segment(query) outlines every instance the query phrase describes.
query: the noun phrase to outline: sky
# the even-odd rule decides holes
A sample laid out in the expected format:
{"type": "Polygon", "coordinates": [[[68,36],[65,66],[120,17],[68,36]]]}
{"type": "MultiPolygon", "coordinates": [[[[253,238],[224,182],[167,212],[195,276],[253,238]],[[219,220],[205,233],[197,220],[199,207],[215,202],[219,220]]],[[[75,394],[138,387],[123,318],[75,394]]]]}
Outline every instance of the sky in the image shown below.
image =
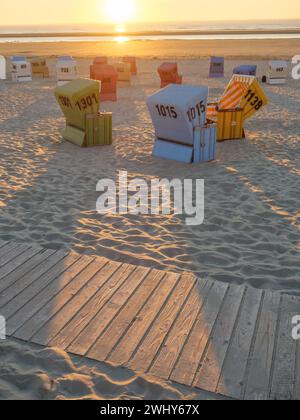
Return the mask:
{"type": "Polygon", "coordinates": [[[1,0],[0,19],[0,33],[2,25],[32,25],[72,23],[105,22],[121,23],[132,22],[162,22],[172,21],[177,22],[219,20],[294,19],[300,19],[300,0],[251,0],[247,2],[243,0],[184,0],[180,3],[180,0],[84,0],[1,0]]]}

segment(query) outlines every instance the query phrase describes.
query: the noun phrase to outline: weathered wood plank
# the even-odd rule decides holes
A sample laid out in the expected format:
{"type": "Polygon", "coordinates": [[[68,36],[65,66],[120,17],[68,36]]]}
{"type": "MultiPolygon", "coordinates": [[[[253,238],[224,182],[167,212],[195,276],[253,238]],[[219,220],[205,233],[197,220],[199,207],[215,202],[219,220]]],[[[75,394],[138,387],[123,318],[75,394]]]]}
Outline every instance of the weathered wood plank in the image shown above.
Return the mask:
{"type": "MultiPolygon", "coordinates": [[[[85,286],[98,271],[99,264],[89,257],[88,259],[85,259],[85,265],[81,271],[75,275],[65,287],[60,287],[60,290],[50,300],[43,291],[42,294],[46,297],[47,301],[39,311],[35,313],[33,317],[23,325],[21,330],[18,332],[18,336],[24,340],[29,340],[35,343],[40,344],[37,338],[39,330],[67,303],[71,300],[74,295],[77,294],[80,289],[85,286]]],[[[46,327],[45,332],[52,333],[46,327]]]]}
{"type": "Polygon", "coordinates": [[[18,294],[19,289],[17,283],[21,279],[23,285],[26,276],[37,266],[43,262],[55,252],[54,250],[44,250],[34,255],[32,258],[31,258],[26,261],[20,266],[11,273],[4,278],[1,283],[0,302],[0,307],[2,306],[11,299],[18,294]]]}
{"type": "MultiPolygon", "coordinates": [[[[115,365],[124,365],[128,362],[141,341],[160,311],[168,296],[175,286],[178,280],[178,276],[168,273],[164,277],[159,286],[145,303],[140,313],[138,313],[132,324],[126,333],[122,338],[108,359],[109,362],[115,365]]],[[[131,309],[132,299],[129,303],[130,312],[131,314],[131,309]]],[[[136,300],[138,301],[142,300],[137,297],[136,300]]],[[[123,312],[126,313],[126,307],[123,312]]]]}
{"type": "Polygon", "coordinates": [[[105,281],[101,273],[103,268],[107,263],[108,261],[104,259],[98,259],[93,262],[93,265],[96,265],[94,272],[96,273],[86,285],[80,290],[63,306],[59,310],[43,327],[33,338],[35,342],[42,345],[46,345],[51,342],[51,341],[68,322],[101,287],[105,281]]]}
{"type": "Polygon", "coordinates": [[[277,345],[275,355],[271,389],[270,395],[271,399],[278,400],[293,400],[294,392],[296,361],[296,355],[297,343],[292,336],[292,331],[293,327],[292,322],[293,317],[300,314],[300,306],[299,299],[295,297],[284,295],[282,301],[277,345]]]}
{"type": "MultiPolygon", "coordinates": [[[[119,314],[115,317],[110,325],[104,333],[97,340],[93,347],[88,354],[89,356],[101,360],[105,360],[121,338],[125,332],[127,337],[127,335],[126,331],[136,317],[138,313],[145,304],[151,295],[156,289],[164,275],[162,273],[158,274],[154,272],[150,274],[148,270],[144,278],[147,276],[146,280],[142,283],[142,287],[138,288],[126,303],[126,305],[119,314]]],[[[163,295],[164,289],[160,287],[160,292],[164,299],[167,295],[163,295]]],[[[175,274],[172,276],[178,278],[175,274]]],[[[126,347],[127,345],[127,339],[126,339],[126,347]]],[[[148,316],[151,316],[150,312],[148,316]]]]}
{"type": "Polygon", "coordinates": [[[210,285],[206,282],[197,281],[197,282],[192,290],[191,294],[183,309],[175,323],[173,328],[168,337],[155,362],[150,371],[151,374],[168,380],[175,365],[181,353],[183,348],[202,307],[204,302],[203,295],[206,296],[210,289],[210,285]]]}
{"type": "Polygon", "coordinates": [[[28,312],[28,308],[35,310],[32,305],[26,306],[39,292],[47,287],[54,281],[76,261],[80,257],[75,258],[74,256],[68,256],[61,259],[60,258],[54,263],[53,267],[43,275],[37,277],[33,276],[33,281],[21,292],[17,295],[1,309],[2,312],[8,321],[8,331],[10,335],[15,332],[22,323],[28,312]],[[21,310],[24,306],[24,311],[21,310]]]}
{"type": "Polygon", "coordinates": [[[23,244],[9,243],[3,250],[0,255],[0,269],[11,261],[12,261],[19,255],[20,255],[26,250],[32,248],[27,244],[23,244]]]}
{"type": "Polygon", "coordinates": [[[280,309],[280,294],[278,293],[266,292],[264,298],[259,324],[255,339],[255,344],[252,357],[251,357],[248,368],[248,376],[243,397],[243,399],[250,400],[267,400],[269,393],[269,387],[273,356],[275,345],[276,331],[280,309]]]}
{"type": "Polygon", "coordinates": [[[218,320],[217,320],[213,334],[209,339],[206,353],[202,359],[199,371],[198,371],[194,382],[194,386],[212,392],[216,391],[222,368],[235,325],[236,321],[246,289],[242,286],[231,285],[220,309],[218,320]]]}
{"type": "Polygon", "coordinates": [[[43,281],[43,288],[39,293],[35,293],[37,284],[33,284],[33,298],[24,305],[12,318],[8,320],[8,331],[13,333],[16,338],[22,338],[23,324],[30,322],[31,318],[53,298],[67,285],[71,282],[74,277],[78,274],[91,262],[90,258],[83,257],[79,258],[76,256],[70,256],[66,262],[65,259],[62,263],[58,264],[58,269],[59,273],[52,282],[45,287],[45,283],[43,281]],[[69,262],[70,260],[72,264],[65,269],[64,264],[69,262]]]}
{"type": "Polygon", "coordinates": [[[129,296],[126,292],[122,293],[123,289],[122,288],[127,286],[125,280],[135,283],[136,277],[140,277],[140,273],[136,274],[135,271],[136,267],[124,263],[117,272],[113,276],[115,281],[122,285],[111,298],[109,302],[98,312],[88,325],[68,348],[69,352],[84,356],[88,353],[90,349],[100,335],[115,316],[127,300],[129,296]]]}
{"type": "MultiPolygon", "coordinates": [[[[43,275],[47,273],[47,271],[60,261],[67,256],[67,252],[63,252],[59,251],[57,252],[50,250],[49,252],[45,252],[37,255],[39,259],[39,264],[25,275],[18,276],[15,283],[11,284],[0,297],[0,307],[5,313],[7,319],[15,313],[18,307],[17,302],[21,293],[28,287],[43,275]]],[[[15,273],[14,272],[10,274],[13,278],[15,273]]],[[[24,305],[24,298],[20,300],[24,305]]]]}
{"type": "Polygon", "coordinates": [[[191,386],[206,347],[221,307],[224,298],[229,286],[222,283],[213,283],[205,302],[188,339],[184,347],[181,355],[171,375],[171,380],[183,384],[191,386]]]}
{"type": "Polygon", "coordinates": [[[109,300],[112,295],[123,283],[125,279],[120,277],[113,277],[113,274],[121,267],[121,263],[110,261],[101,271],[101,275],[106,283],[93,297],[93,298],[86,303],[74,317],[58,334],[50,343],[53,346],[65,349],[70,345],[89,324],[95,316],[109,300]]]}
{"type": "MultiPolygon", "coordinates": [[[[250,354],[251,346],[257,323],[258,314],[259,314],[262,301],[263,291],[248,287],[245,297],[234,333],[230,344],[228,348],[220,379],[218,384],[217,391],[219,393],[234,398],[240,399],[243,387],[243,381],[245,377],[246,369],[250,354]]],[[[218,359],[219,352],[216,348],[215,353],[216,359],[218,359]]],[[[222,358],[220,361],[220,366],[222,366],[222,358]]]]}
{"type": "MultiPolygon", "coordinates": [[[[1,267],[0,272],[0,294],[7,286],[5,278],[7,275],[15,271],[19,267],[23,265],[23,264],[35,255],[41,252],[42,248],[35,246],[29,247],[24,245],[18,248],[17,255],[10,259],[8,263],[1,267]]],[[[15,251],[9,254],[11,258],[15,251]]]]}
{"type": "Polygon", "coordinates": [[[129,365],[133,370],[142,371],[140,370],[146,371],[150,368],[160,348],[172,327],[175,320],[191,291],[195,283],[195,279],[192,280],[190,275],[183,275],[179,280],[176,286],[159,315],[153,324],[150,330],[130,362],[129,365]]]}

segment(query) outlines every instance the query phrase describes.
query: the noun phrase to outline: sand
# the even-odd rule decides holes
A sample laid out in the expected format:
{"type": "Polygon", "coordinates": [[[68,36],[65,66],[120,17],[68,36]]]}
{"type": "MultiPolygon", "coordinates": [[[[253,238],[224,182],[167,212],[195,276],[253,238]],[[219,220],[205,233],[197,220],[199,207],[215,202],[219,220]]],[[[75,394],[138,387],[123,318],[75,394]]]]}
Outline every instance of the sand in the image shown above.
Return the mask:
{"type": "Polygon", "coordinates": [[[0,54],[9,56],[18,54],[30,56],[52,56],[69,54],[78,57],[93,57],[96,55],[107,55],[111,57],[119,57],[125,55],[133,55],[143,58],[157,58],[161,59],[170,58],[190,58],[209,57],[212,55],[222,55],[228,58],[261,59],[271,59],[280,58],[289,60],[295,55],[300,54],[300,39],[250,40],[195,40],[191,41],[181,40],[141,41],[119,42],[119,43],[111,41],[103,42],[79,42],[81,41],[52,43],[45,42],[39,43],[26,42],[22,43],[2,43],[0,38],[0,54]]]}
{"type": "MultiPolygon", "coordinates": [[[[300,245],[299,234],[299,128],[300,82],[290,80],[285,87],[264,87],[272,103],[247,124],[247,140],[219,143],[216,162],[193,166],[156,159],[151,156],[154,134],[145,102],[146,98],[158,88],[159,82],[156,71],[160,61],[139,59],[139,74],[131,87],[119,88],[119,100],[116,104],[104,103],[101,108],[114,112],[114,143],[112,147],[83,150],[63,141],[61,137],[64,119],[53,97],[54,79],[22,84],[0,83],[0,171],[1,175],[0,204],[0,239],[30,243],[35,242],[47,248],[62,248],[84,254],[101,255],[114,260],[179,272],[190,271],[203,278],[299,294],[300,277],[299,258],[300,245]],[[206,179],[206,206],[205,223],[197,228],[186,226],[181,216],[136,216],[130,215],[100,216],[94,210],[97,197],[96,184],[102,178],[116,179],[119,170],[127,170],[130,178],[138,176],[149,181],[154,177],[206,179]]],[[[123,370],[118,377],[107,365],[96,366],[81,360],[79,370],[75,369],[67,355],[51,349],[36,349],[14,341],[8,341],[0,346],[0,397],[39,398],[119,398],[136,397],[189,398],[196,395],[194,390],[177,391],[172,384],[153,384],[149,378],[142,378],[131,373],[128,382],[123,370]],[[101,385],[95,385],[98,379],[101,385]]],[[[242,60],[226,61],[226,80],[211,80],[207,78],[208,60],[179,60],[180,69],[187,83],[209,85],[212,100],[221,94],[233,68],[242,60]]],[[[89,60],[80,59],[79,69],[82,76],[88,76],[89,60]]],[[[263,75],[266,61],[259,61],[259,74],[263,75]]],[[[54,68],[54,60],[49,60],[52,72],[54,68]]]]}

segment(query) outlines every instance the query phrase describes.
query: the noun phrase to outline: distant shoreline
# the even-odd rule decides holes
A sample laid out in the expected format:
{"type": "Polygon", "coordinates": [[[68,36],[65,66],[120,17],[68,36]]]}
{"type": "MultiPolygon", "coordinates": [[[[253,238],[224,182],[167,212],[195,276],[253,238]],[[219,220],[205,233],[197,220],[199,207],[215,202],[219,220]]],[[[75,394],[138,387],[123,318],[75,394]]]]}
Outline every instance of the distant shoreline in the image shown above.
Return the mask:
{"type": "Polygon", "coordinates": [[[154,31],[135,31],[113,32],[62,32],[52,33],[54,32],[46,33],[43,32],[39,33],[0,33],[0,38],[55,38],[59,37],[63,38],[74,37],[72,38],[87,37],[105,37],[128,36],[201,36],[226,35],[300,35],[300,28],[292,28],[290,29],[267,29],[239,30],[241,29],[235,30],[231,29],[227,30],[178,30],[174,31],[170,30],[154,31]]]}

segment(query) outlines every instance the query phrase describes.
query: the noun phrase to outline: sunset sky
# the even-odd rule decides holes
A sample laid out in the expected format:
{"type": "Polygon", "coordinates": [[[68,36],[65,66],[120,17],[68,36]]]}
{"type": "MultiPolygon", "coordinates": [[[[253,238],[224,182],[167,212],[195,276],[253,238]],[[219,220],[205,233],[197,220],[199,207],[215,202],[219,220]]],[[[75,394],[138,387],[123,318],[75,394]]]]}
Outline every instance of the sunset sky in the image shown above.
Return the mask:
{"type": "Polygon", "coordinates": [[[0,25],[18,25],[76,23],[99,22],[128,22],[132,21],[139,22],[172,21],[238,20],[265,19],[300,19],[300,0],[252,0],[246,3],[239,0],[215,0],[211,1],[201,0],[183,0],[181,6],[178,0],[73,0],[1,0],[0,25]]]}

